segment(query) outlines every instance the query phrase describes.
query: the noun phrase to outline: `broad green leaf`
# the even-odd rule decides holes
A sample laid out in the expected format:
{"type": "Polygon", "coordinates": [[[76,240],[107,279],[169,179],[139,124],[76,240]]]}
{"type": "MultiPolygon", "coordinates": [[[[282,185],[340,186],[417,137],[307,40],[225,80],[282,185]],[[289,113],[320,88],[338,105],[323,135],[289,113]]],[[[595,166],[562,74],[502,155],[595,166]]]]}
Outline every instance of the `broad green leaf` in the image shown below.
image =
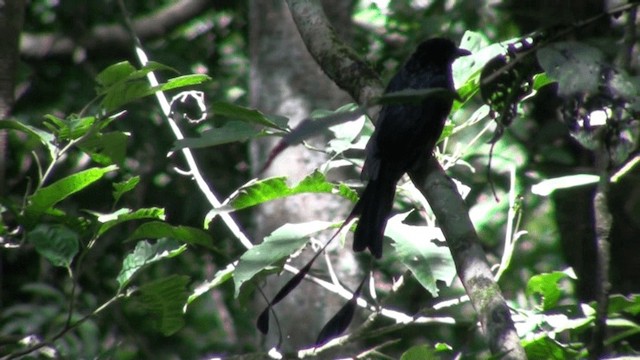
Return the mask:
{"type": "Polygon", "coordinates": [[[632,294],[629,296],[624,296],[619,294],[615,294],[610,296],[608,307],[608,313],[610,316],[614,314],[627,313],[635,316],[640,313],[640,294],[632,294]]]}
{"type": "Polygon", "coordinates": [[[165,222],[153,221],[141,225],[128,237],[127,241],[143,239],[152,239],[169,238],[192,245],[199,245],[210,249],[214,248],[212,244],[213,241],[210,235],[206,232],[200,229],[186,226],[173,226],[165,222]]]}
{"type": "Polygon", "coordinates": [[[442,359],[437,355],[437,351],[428,345],[418,345],[412,347],[402,354],[400,360],[437,360],[442,359]]]}
{"type": "Polygon", "coordinates": [[[403,224],[402,221],[409,213],[397,215],[389,219],[385,235],[393,239],[395,249],[400,261],[410,270],[421,285],[435,297],[439,296],[436,280],[440,280],[450,285],[456,274],[455,266],[448,247],[438,246],[431,240],[439,240],[444,241],[444,237],[442,233],[438,228],[423,226],[414,226],[403,224]]]}
{"type": "Polygon", "coordinates": [[[527,294],[537,294],[541,295],[543,300],[542,307],[544,311],[554,308],[557,304],[562,294],[558,285],[559,280],[569,277],[568,275],[562,272],[554,272],[550,273],[545,273],[532,276],[527,285],[527,294]]]}
{"type": "Polygon", "coordinates": [[[169,336],[181,329],[184,325],[184,314],[183,309],[186,303],[188,295],[187,286],[190,280],[188,276],[172,275],[140,286],[139,290],[141,303],[144,309],[152,315],[151,319],[154,327],[164,335],[169,336]]]}
{"type": "Polygon", "coordinates": [[[317,171],[308,176],[293,187],[288,186],[285,177],[277,177],[251,182],[240,188],[237,192],[232,195],[232,200],[228,203],[234,210],[238,210],[257,205],[266,202],[303,193],[336,193],[337,186],[327,181],[325,176],[321,173],[317,171]]]}
{"type": "Polygon", "coordinates": [[[318,232],[333,227],[333,222],[313,221],[312,222],[293,224],[286,224],[279,228],[266,237],[262,243],[255,246],[247,251],[240,257],[239,262],[234,272],[235,296],[239,295],[241,286],[246,282],[250,280],[261,271],[275,263],[286,258],[306,244],[309,236],[318,232]]]}
{"type": "Polygon", "coordinates": [[[564,346],[555,340],[551,339],[547,336],[544,336],[539,338],[531,340],[523,340],[523,346],[528,359],[576,359],[578,354],[579,353],[567,346],[564,346]]]}
{"type": "Polygon", "coordinates": [[[140,176],[135,176],[121,182],[114,183],[113,186],[114,188],[113,195],[115,203],[118,203],[119,199],[126,193],[134,189],[138,184],[140,180],[140,176]]]}
{"type": "Polygon", "coordinates": [[[191,86],[198,85],[211,80],[211,78],[204,74],[189,74],[169,79],[166,83],[159,85],[159,88],[155,88],[156,91],[166,91],[186,87],[191,86]]]}
{"type": "Polygon", "coordinates": [[[204,131],[198,138],[188,138],[177,140],[172,150],[176,151],[186,147],[191,149],[208,147],[235,142],[243,142],[249,139],[263,134],[261,130],[255,128],[251,125],[243,122],[235,121],[230,121],[223,126],[218,128],[214,128],[204,131]]]}
{"type": "Polygon", "coordinates": [[[31,231],[27,235],[28,241],[34,245],[37,252],[44,257],[55,266],[62,267],[69,267],[73,259],[79,250],[79,238],[78,234],[63,225],[56,224],[50,225],[39,224],[31,231]]]}
{"type": "Polygon", "coordinates": [[[259,111],[254,109],[247,108],[230,103],[222,102],[218,101],[213,103],[211,106],[211,110],[215,116],[222,116],[234,120],[257,124],[280,130],[285,130],[287,125],[288,119],[276,116],[267,116],[259,111]]]}
{"type": "Polygon", "coordinates": [[[230,264],[224,269],[220,270],[215,274],[213,279],[209,281],[206,281],[196,287],[193,292],[188,299],[187,304],[191,304],[195,300],[205,293],[218,286],[233,278],[233,274],[235,267],[230,264]]]}
{"type": "Polygon", "coordinates": [[[126,80],[128,76],[137,69],[127,61],[123,61],[112,65],[106,68],[96,76],[96,81],[101,87],[106,88],[116,83],[126,80]]]}
{"type": "Polygon", "coordinates": [[[126,104],[150,95],[156,93],[145,79],[139,79],[115,84],[104,93],[104,97],[101,102],[101,105],[109,112],[113,111],[120,108],[126,104]]]}
{"type": "Polygon", "coordinates": [[[115,131],[117,132],[102,133],[98,133],[79,143],[79,148],[85,152],[96,162],[102,165],[116,164],[120,165],[124,162],[126,155],[126,142],[128,137],[124,132],[115,131]]]}
{"type": "Polygon", "coordinates": [[[124,222],[135,220],[149,219],[164,220],[165,218],[165,213],[163,208],[144,208],[143,209],[139,209],[133,212],[129,209],[121,209],[111,214],[102,215],[97,219],[104,224],[99,228],[97,236],[100,236],[113,227],[124,222]]]}
{"type": "Polygon", "coordinates": [[[186,245],[181,245],[175,241],[170,239],[160,239],[154,244],[144,241],[138,242],[134,250],[124,258],[122,268],[116,279],[119,284],[119,292],[126,287],[134,275],[146,265],[159,261],[166,258],[171,258],[179,255],[186,250],[186,245]]]}
{"type": "Polygon", "coordinates": [[[534,90],[538,90],[543,87],[549,84],[557,82],[549,77],[548,77],[546,73],[542,73],[534,75],[533,80],[533,88],[534,90]]]}
{"type": "Polygon", "coordinates": [[[62,200],[75,193],[80,191],[100,179],[107,173],[116,170],[117,166],[112,165],[104,168],[91,168],[74,174],[59,180],[48,186],[41,188],[28,198],[29,202],[25,210],[25,218],[27,226],[31,226],[35,225],[43,214],[62,200]]]}
{"type": "Polygon", "coordinates": [[[48,120],[42,124],[44,125],[55,133],[58,140],[75,140],[86,134],[96,122],[96,117],[89,117],[79,118],[75,116],[72,116],[66,119],[61,119],[53,115],[47,114],[44,119],[48,120]]]}
{"type": "Polygon", "coordinates": [[[51,133],[42,130],[22,123],[15,120],[9,119],[0,121],[0,129],[11,129],[19,131],[25,133],[38,139],[42,144],[46,146],[52,160],[55,156],[55,153],[57,148],[54,144],[55,140],[55,136],[51,133]]]}

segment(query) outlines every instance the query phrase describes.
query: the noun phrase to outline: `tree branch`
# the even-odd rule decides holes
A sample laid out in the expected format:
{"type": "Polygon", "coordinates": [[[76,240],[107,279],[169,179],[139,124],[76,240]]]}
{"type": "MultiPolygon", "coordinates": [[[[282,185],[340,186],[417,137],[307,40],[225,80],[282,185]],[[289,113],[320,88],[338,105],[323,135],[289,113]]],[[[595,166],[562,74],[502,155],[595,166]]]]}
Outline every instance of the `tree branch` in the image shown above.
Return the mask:
{"type": "MultiPolygon", "coordinates": [[[[82,49],[89,52],[104,51],[121,51],[125,52],[130,50],[131,40],[129,33],[124,26],[117,24],[97,25],[86,36],[82,36],[81,44],[74,39],[60,34],[30,34],[26,33],[22,35],[20,52],[23,57],[39,59],[53,57],[65,57],[72,56],[77,49],[82,49]]],[[[181,0],[148,15],[142,16],[133,21],[133,27],[141,40],[150,40],[159,38],[181,25],[199,15],[213,4],[212,0],[181,0]]]]}
{"type": "MultiPolygon", "coordinates": [[[[489,340],[489,347],[493,354],[505,359],[526,359],[526,354],[521,346],[507,305],[493,276],[468,214],[468,210],[452,181],[448,178],[435,159],[431,158],[427,163],[423,163],[410,173],[412,180],[428,200],[439,222],[451,251],[460,278],[478,314],[483,329],[489,340]]],[[[287,0],[288,5],[300,33],[309,51],[327,75],[346,91],[360,104],[366,104],[370,98],[382,92],[382,85],[377,74],[350,48],[339,40],[328,21],[318,0],[287,0]]]]}
{"type": "Polygon", "coordinates": [[[500,359],[526,359],[526,355],[520,344],[518,336],[511,318],[509,309],[494,278],[484,252],[479,242],[477,234],[468,215],[468,209],[452,180],[448,177],[435,158],[431,157],[421,163],[409,173],[411,179],[427,199],[436,217],[447,242],[456,266],[457,273],[478,315],[484,331],[488,337],[490,350],[495,355],[500,355],[500,359]]]}

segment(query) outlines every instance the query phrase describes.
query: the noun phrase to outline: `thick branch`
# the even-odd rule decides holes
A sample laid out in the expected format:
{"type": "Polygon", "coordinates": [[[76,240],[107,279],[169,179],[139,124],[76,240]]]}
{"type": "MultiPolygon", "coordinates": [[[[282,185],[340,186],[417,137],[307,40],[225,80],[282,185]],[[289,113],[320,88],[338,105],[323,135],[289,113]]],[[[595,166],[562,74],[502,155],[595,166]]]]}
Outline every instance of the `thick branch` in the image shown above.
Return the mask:
{"type": "MultiPolygon", "coordinates": [[[[26,58],[70,57],[79,47],[89,52],[100,51],[129,51],[131,46],[131,37],[125,28],[118,24],[95,26],[87,35],[82,37],[82,43],[78,44],[74,39],[58,34],[23,34],[21,45],[21,55],[26,58]]],[[[134,20],[133,27],[141,40],[150,40],[159,38],[181,25],[199,15],[213,4],[213,0],[181,0],[169,6],[162,8],[157,11],[134,20]]]]}
{"type": "Polygon", "coordinates": [[[414,183],[427,199],[439,223],[451,252],[456,266],[457,273],[478,315],[483,328],[489,339],[489,346],[493,355],[500,355],[502,359],[526,359],[526,355],[520,344],[508,307],[494,278],[475,230],[468,215],[468,210],[454,183],[445,173],[435,158],[432,157],[420,164],[409,175],[414,183]]]}
{"type": "Polygon", "coordinates": [[[342,42],[329,22],[319,1],[297,0],[287,0],[290,11],[298,29],[308,50],[326,74],[330,78],[341,88],[348,92],[358,103],[363,104],[373,97],[382,94],[382,84],[378,75],[353,49],[342,42]]]}
{"type": "MultiPolygon", "coordinates": [[[[420,164],[410,175],[413,181],[428,200],[439,222],[451,250],[459,276],[479,316],[480,321],[487,336],[492,353],[504,359],[526,359],[525,353],[520,344],[508,307],[492,274],[474,228],[469,218],[467,209],[455,186],[433,158],[427,163],[420,164]]],[[[361,104],[366,104],[370,97],[382,93],[382,87],[379,78],[354,51],[338,39],[333,28],[329,24],[318,0],[287,0],[290,10],[308,50],[329,77],[361,104]]]]}

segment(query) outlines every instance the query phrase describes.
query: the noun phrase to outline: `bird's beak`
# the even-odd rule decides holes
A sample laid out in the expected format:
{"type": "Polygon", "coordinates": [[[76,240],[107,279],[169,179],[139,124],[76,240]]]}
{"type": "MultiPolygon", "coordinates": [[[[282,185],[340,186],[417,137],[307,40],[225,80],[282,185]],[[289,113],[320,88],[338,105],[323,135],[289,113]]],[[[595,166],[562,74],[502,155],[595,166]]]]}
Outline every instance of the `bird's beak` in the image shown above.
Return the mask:
{"type": "Polygon", "coordinates": [[[456,58],[470,55],[472,54],[471,52],[465,49],[458,48],[456,52],[456,58]]]}

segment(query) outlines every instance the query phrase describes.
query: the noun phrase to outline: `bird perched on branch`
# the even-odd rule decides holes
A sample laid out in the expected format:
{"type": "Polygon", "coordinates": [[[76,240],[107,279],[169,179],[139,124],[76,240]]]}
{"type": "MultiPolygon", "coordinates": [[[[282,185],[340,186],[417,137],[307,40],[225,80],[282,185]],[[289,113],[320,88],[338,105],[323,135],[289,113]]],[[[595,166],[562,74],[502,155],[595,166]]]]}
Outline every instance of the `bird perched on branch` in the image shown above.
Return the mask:
{"type": "Polygon", "coordinates": [[[452,93],[442,96],[428,96],[416,102],[383,105],[379,115],[376,128],[366,147],[366,157],[362,173],[363,180],[368,178],[368,184],[348,218],[359,216],[359,221],[354,234],[353,249],[358,252],[368,248],[376,258],[382,257],[384,231],[394,200],[396,184],[402,176],[414,166],[420,156],[431,156],[436,143],[440,136],[453,102],[454,87],[451,66],[457,57],[469,55],[469,51],[457,47],[452,41],[442,38],[434,38],[422,42],[397,74],[393,77],[385,90],[385,94],[406,90],[420,90],[442,88],[452,93]]]}

